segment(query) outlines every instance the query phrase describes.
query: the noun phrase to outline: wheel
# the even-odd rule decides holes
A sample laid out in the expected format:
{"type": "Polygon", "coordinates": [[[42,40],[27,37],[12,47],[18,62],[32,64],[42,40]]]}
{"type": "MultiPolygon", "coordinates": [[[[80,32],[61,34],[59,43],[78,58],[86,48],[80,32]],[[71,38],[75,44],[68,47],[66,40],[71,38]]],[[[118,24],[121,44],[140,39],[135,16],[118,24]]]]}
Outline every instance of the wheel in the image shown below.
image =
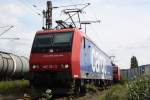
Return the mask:
{"type": "Polygon", "coordinates": [[[75,83],[75,95],[81,96],[79,95],[85,95],[86,91],[85,83],[84,85],[83,82],[81,86],[81,81],[80,80],[76,80],[75,83]]]}
{"type": "Polygon", "coordinates": [[[81,84],[80,80],[75,80],[74,83],[74,91],[75,95],[79,96],[81,93],[81,84]]]}
{"type": "Polygon", "coordinates": [[[81,87],[79,86],[75,86],[75,95],[79,96],[80,94],[81,96],[81,87]]]}
{"type": "Polygon", "coordinates": [[[80,87],[81,94],[84,95],[85,95],[87,91],[85,85],[84,85],[80,87]]]}

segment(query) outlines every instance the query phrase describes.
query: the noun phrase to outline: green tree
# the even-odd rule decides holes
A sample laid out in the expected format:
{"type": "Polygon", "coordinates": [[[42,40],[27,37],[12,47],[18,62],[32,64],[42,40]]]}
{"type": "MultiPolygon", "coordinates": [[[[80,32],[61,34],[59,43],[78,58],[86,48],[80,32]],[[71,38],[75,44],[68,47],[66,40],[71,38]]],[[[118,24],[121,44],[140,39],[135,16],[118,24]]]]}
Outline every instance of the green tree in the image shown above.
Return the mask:
{"type": "Polygon", "coordinates": [[[131,68],[137,68],[138,66],[138,62],[136,57],[134,56],[132,56],[131,59],[131,68]]]}

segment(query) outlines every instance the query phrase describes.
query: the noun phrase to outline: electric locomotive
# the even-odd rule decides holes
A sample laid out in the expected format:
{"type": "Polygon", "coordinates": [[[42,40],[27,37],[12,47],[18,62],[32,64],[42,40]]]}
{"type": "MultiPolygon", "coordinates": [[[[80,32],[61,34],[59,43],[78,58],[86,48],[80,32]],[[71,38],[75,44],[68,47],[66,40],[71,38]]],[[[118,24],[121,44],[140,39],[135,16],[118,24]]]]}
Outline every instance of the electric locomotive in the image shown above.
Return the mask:
{"type": "Polygon", "coordinates": [[[66,93],[76,93],[76,94],[80,93],[85,92],[85,85],[91,83],[93,83],[98,86],[104,86],[111,85],[112,79],[113,81],[112,70],[112,66],[110,57],[100,49],[96,45],[89,37],[82,32],[79,28],[73,27],[70,25],[66,28],[62,22],[62,21],[58,23],[64,28],[56,29],[47,29],[47,28],[37,32],[36,33],[33,44],[30,57],[30,72],[32,73],[32,77],[30,80],[30,84],[35,87],[39,88],[39,87],[52,89],[53,93],[59,94],[66,93]]]}
{"type": "Polygon", "coordinates": [[[114,64],[113,69],[113,82],[115,83],[120,81],[121,80],[120,69],[117,65],[114,64]]]}

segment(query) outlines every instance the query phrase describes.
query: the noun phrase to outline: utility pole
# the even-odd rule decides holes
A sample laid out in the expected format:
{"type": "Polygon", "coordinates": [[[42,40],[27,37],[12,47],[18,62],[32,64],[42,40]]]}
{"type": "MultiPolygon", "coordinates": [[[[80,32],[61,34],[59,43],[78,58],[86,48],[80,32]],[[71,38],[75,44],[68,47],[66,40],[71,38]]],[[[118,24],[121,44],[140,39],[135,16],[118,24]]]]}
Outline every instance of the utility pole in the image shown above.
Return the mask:
{"type": "Polygon", "coordinates": [[[51,1],[47,1],[47,10],[45,10],[47,11],[43,10],[43,20],[44,18],[46,22],[45,25],[46,23],[46,28],[45,28],[43,24],[43,29],[48,29],[52,29],[52,8],[53,10],[52,6],[52,2],[51,1]]]}
{"type": "Polygon", "coordinates": [[[92,23],[100,23],[102,21],[98,20],[95,20],[97,21],[81,21],[81,23],[79,23],[85,25],[85,35],[87,30],[86,28],[88,27],[86,26],[92,23]]]}
{"type": "Polygon", "coordinates": [[[87,29],[87,25],[92,24],[89,22],[84,22],[80,24],[84,24],[86,26],[84,27],[85,29],[84,33],[86,34],[87,29]]]}

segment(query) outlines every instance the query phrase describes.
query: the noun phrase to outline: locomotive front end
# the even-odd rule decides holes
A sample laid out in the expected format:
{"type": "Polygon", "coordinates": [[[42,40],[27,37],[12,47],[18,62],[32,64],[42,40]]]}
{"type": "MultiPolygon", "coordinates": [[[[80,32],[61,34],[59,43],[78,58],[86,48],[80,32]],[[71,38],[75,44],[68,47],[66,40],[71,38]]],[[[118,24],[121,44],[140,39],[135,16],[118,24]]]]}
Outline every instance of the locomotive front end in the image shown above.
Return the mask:
{"type": "Polygon", "coordinates": [[[50,78],[54,78],[57,76],[60,77],[68,77],[65,75],[70,74],[69,71],[71,64],[71,54],[72,46],[73,32],[67,31],[40,31],[39,33],[38,31],[35,37],[31,53],[30,60],[30,72],[37,73],[41,72],[45,73],[46,72],[50,74],[51,73],[57,73],[55,76],[55,77],[48,77],[50,78]],[[63,75],[56,75],[59,73],[63,75]]]}

